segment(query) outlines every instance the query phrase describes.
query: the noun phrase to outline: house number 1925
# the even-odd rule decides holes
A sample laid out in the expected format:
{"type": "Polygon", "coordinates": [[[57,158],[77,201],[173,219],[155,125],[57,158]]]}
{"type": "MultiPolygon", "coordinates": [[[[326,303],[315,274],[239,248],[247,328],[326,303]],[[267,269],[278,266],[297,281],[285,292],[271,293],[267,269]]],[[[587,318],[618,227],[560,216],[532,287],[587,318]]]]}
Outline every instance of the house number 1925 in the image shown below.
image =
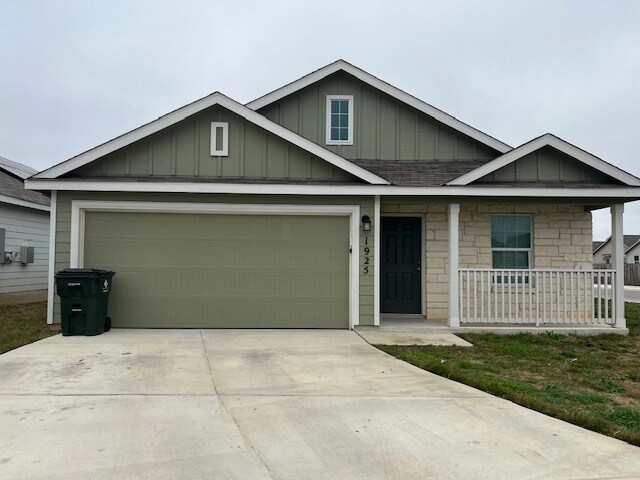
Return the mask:
{"type": "Polygon", "coordinates": [[[363,264],[364,262],[363,274],[368,274],[369,272],[370,257],[369,256],[370,252],[370,248],[368,245],[368,237],[365,237],[364,247],[363,251],[364,253],[364,257],[363,264]]]}

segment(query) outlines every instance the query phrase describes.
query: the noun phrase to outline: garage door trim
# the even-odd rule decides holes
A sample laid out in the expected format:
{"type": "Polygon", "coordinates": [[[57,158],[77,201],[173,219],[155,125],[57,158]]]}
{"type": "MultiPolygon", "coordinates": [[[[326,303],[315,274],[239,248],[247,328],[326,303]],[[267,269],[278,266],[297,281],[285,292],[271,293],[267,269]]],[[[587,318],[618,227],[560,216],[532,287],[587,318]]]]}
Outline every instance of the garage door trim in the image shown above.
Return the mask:
{"type": "Polygon", "coordinates": [[[85,213],[89,211],[120,212],[130,212],[206,214],[260,215],[341,216],[349,216],[350,230],[349,295],[349,329],[359,324],[359,256],[352,252],[359,252],[359,229],[360,205],[310,205],[203,203],[136,202],[124,201],[101,201],[73,200],[71,208],[70,268],[82,268],[84,263],[85,213]]]}

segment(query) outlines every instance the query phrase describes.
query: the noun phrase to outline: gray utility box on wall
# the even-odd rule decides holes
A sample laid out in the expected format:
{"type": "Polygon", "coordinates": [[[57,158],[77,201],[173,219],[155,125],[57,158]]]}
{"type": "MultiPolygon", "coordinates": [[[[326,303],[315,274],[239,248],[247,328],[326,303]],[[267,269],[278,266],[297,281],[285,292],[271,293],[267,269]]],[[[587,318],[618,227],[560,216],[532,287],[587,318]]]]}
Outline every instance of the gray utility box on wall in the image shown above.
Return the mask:
{"type": "Polygon", "coordinates": [[[34,247],[32,246],[23,246],[22,245],[20,255],[22,265],[23,264],[35,263],[34,262],[34,247]]]}

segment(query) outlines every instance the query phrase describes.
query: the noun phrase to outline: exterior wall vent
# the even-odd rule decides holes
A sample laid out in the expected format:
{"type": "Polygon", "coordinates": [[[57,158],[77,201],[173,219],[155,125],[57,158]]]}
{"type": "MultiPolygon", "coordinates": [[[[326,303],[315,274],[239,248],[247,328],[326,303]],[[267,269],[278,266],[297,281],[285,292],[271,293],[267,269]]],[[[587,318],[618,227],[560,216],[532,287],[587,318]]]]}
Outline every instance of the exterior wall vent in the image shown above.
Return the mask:
{"type": "Polygon", "coordinates": [[[211,122],[211,156],[228,156],[228,122],[211,122]]]}

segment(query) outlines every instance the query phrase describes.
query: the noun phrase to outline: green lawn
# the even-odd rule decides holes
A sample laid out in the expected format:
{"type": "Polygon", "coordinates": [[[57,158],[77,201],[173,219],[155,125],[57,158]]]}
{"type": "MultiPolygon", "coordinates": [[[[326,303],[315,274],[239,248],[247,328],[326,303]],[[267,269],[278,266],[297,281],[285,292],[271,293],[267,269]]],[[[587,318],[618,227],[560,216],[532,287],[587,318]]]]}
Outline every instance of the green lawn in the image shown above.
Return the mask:
{"type": "Polygon", "coordinates": [[[0,354],[19,347],[56,334],[60,331],[57,327],[49,327],[46,323],[46,302],[39,302],[35,303],[16,305],[0,305],[0,354]]]}
{"type": "Polygon", "coordinates": [[[413,346],[376,346],[381,350],[431,372],[483,390],[530,408],[575,424],[640,446],[640,304],[626,304],[626,314],[630,335],[626,337],[611,334],[586,337],[574,336],[521,334],[510,336],[490,334],[466,334],[461,336],[473,344],[474,348],[413,346]]]}

